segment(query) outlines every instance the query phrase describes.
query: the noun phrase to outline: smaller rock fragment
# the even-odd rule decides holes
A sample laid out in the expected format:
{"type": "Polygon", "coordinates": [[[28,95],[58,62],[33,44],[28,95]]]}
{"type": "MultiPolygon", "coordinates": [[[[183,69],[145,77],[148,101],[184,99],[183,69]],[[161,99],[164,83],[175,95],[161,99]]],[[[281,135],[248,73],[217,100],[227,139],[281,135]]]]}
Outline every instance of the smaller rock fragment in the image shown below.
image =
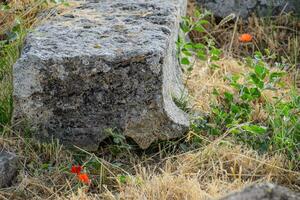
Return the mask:
{"type": "Polygon", "coordinates": [[[293,192],[286,188],[281,186],[276,185],[269,183],[265,183],[261,184],[258,184],[247,187],[243,190],[229,195],[223,198],[220,199],[222,200],[300,200],[300,194],[298,193],[293,192]]]}
{"type": "Polygon", "coordinates": [[[267,16],[280,15],[281,13],[285,13],[292,12],[297,15],[300,15],[300,1],[296,0],[238,0],[240,1],[234,0],[196,0],[199,6],[200,6],[212,11],[216,17],[224,18],[229,15],[233,13],[238,16],[244,19],[250,17],[253,13],[257,15],[262,17],[267,16]]]}
{"type": "Polygon", "coordinates": [[[18,168],[17,164],[18,160],[16,155],[12,153],[3,150],[1,151],[0,152],[0,188],[5,187],[9,187],[12,183],[17,174],[17,168],[18,168]]]}

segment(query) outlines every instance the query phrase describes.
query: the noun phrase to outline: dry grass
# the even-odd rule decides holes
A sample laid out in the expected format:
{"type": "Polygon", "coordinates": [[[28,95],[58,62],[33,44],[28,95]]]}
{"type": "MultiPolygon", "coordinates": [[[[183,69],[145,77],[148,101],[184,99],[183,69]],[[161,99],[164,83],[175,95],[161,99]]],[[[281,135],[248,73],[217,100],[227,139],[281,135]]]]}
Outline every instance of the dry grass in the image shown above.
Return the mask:
{"type": "Polygon", "coordinates": [[[187,79],[187,86],[190,92],[193,99],[194,105],[194,109],[195,109],[209,113],[210,109],[210,104],[214,101],[216,101],[215,97],[213,94],[213,90],[216,89],[222,93],[226,91],[234,92],[232,88],[227,81],[223,78],[230,75],[234,75],[247,72],[247,68],[236,60],[231,58],[227,59],[224,59],[216,63],[221,67],[213,71],[206,62],[200,62],[202,61],[196,63],[193,70],[191,74],[187,79]]]}
{"type": "MultiPolygon", "coordinates": [[[[41,144],[31,139],[25,139],[8,135],[1,137],[1,146],[5,149],[15,152],[20,158],[21,169],[16,183],[11,188],[0,189],[0,198],[5,199],[75,199],[91,200],[98,199],[134,199],[163,200],[200,199],[218,198],[232,191],[238,190],[250,184],[268,181],[287,186],[294,190],[300,191],[300,173],[289,170],[289,161],[280,155],[260,155],[255,151],[246,148],[228,140],[226,141],[221,138],[200,148],[191,151],[174,154],[161,155],[159,159],[154,159],[153,154],[138,157],[134,152],[127,153],[123,161],[132,163],[121,169],[107,162],[108,158],[97,158],[103,167],[102,170],[96,170],[93,166],[87,165],[86,169],[94,183],[90,187],[81,185],[75,177],[69,170],[76,156],[85,152],[69,152],[56,143],[48,144],[41,144]],[[119,175],[124,175],[126,180],[120,181],[119,175]]],[[[81,162],[87,164],[96,155],[86,152],[87,156],[81,162]]]]}
{"type": "Polygon", "coordinates": [[[121,194],[122,199],[160,199],[164,200],[171,199],[199,199],[218,198],[233,190],[236,190],[250,183],[265,181],[272,181],[284,183],[288,183],[296,174],[283,170],[284,160],[279,157],[268,158],[263,156],[258,156],[254,151],[246,150],[239,146],[220,144],[213,143],[193,153],[190,152],[183,155],[177,156],[175,160],[167,159],[161,174],[153,175],[153,172],[139,172],[138,176],[143,184],[139,185],[134,182],[125,186],[124,190],[121,194]]]}
{"type": "Polygon", "coordinates": [[[202,200],[221,197],[229,192],[238,190],[250,184],[268,181],[286,185],[294,189],[299,190],[299,186],[294,184],[300,174],[289,170],[285,168],[287,161],[279,155],[271,157],[267,155],[259,155],[254,151],[245,148],[231,143],[220,142],[214,143],[193,152],[187,152],[181,155],[175,155],[165,158],[163,167],[153,171],[150,166],[135,165],[135,174],[127,177],[126,183],[119,184],[119,187],[113,191],[108,189],[101,194],[90,194],[81,190],[71,194],[66,199],[85,199],[89,200],[100,199],[122,199],[175,200],[180,200],[184,199],[193,200],[202,200]]]}
{"type": "Polygon", "coordinates": [[[15,24],[15,20],[18,19],[24,20],[24,26],[28,27],[32,25],[33,23],[37,21],[36,16],[41,10],[45,8],[45,1],[39,0],[41,1],[27,0],[10,0],[6,1],[7,6],[9,6],[9,9],[7,10],[0,11],[0,34],[4,34],[5,32],[9,32],[13,27],[15,24]]]}
{"type": "MultiPolygon", "coordinates": [[[[210,111],[210,104],[214,102],[218,104],[218,100],[213,93],[214,88],[222,94],[225,92],[230,92],[236,95],[236,91],[230,85],[229,81],[224,78],[229,76],[245,74],[246,75],[251,69],[241,62],[231,57],[226,57],[215,63],[220,67],[216,69],[213,69],[205,62],[200,61],[196,63],[192,72],[186,79],[187,86],[190,92],[193,103],[193,108],[207,113],[210,111]]],[[[285,99],[288,98],[288,94],[294,84],[294,75],[291,73],[284,77],[283,82],[285,82],[285,86],[284,86],[278,90],[267,90],[263,92],[263,96],[260,102],[256,102],[261,104],[267,101],[274,101],[274,96],[285,99]]],[[[279,69],[274,68],[269,68],[273,72],[279,69]]],[[[243,83],[243,78],[241,78],[239,83],[243,83]]],[[[254,105],[259,107],[259,105],[254,105]]]]}

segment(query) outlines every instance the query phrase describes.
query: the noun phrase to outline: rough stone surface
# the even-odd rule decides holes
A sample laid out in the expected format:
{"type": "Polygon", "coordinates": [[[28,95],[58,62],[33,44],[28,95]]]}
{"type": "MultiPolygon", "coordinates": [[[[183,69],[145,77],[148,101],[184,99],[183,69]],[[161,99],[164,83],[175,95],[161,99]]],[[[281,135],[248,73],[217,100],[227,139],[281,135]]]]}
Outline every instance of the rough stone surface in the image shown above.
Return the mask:
{"type": "Polygon", "coordinates": [[[7,152],[2,150],[1,152],[0,150],[0,188],[10,186],[13,180],[17,174],[17,160],[18,162],[17,156],[12,153],[7,152]]]}
{"type": "Polygon", "coordinates": [[[105,129],[116,128],[126,135],[134,139],[142,148],[146,148],[155,140],[160,139],[164,140],[181,136],[187,129],[189,123],[187,115],[174,104],[173,97],[179,96],[184,89],[181,83],[181,71],[177,60],[175,43],[178,35],[180,20],[186,9],[186,0],[90,0],[83,2],[72,2],[73,7],[66,12],[49,20],[35,29],[28,37],[21,57],[14,67],[14,108],[13,119],[17,128],[27,125],[34,128],[37,137],[42,139],[59,138],[62,143],[69,145],[76,145],[91,150],[96,150],[103,139],[107,137],[105,129]]]}
{"type": "Polygon", "coordinates": [[[261,184],[250,186],[239,192],[234,193],[228,196],[221,199],[222,200],[300,200],[300,193],[295,193],[284,187],[283,187],[269,183],[264,183],[266,184],[261,184]]]}
{"type": "Polygon", "coordinates": [[[216,17],[220,17],[223,18],[233,13],[240,16],[240,17],[245,18],[249,17],[253,12],[260,16],[268,16],[277,15],[281,13],[282,11],[287,12],[294,12],[298,15],[300,15],[300,0],[196,0],[199,4],[199,5],[204,7],[212,11],[216,17]]]}

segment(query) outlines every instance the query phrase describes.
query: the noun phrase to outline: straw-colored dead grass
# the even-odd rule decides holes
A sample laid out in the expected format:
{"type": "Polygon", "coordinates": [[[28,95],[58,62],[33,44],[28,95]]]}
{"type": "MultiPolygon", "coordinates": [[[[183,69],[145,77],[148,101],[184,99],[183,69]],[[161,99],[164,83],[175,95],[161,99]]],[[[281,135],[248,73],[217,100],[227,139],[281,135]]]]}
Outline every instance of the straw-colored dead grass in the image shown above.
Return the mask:
{"type": "Polygon", "coordinates": [[[300,174],[286,169],[288,161],[279,155],[274,156],[262,155],[258,155],[256,152],[226,141],[223,142],[213,143],[196,151],[170,157],[165,159],[163,167],[155,171],[148,166],[135,166],[136,170],[135,174],[129,177],[126,183],[122,184],[114,191],[107,190],[100,194],[92,196],[80,190],[70,195],[67,199],[82,199],[86,200],[103,199],[124,199],[132,200],[137,199],[158,200],[180,200],[184,199],[193,200],[202,200],[221,197],[229,192],[238,190],[250,184],[269,181],[285,185],[297,190],[299,189],[295,182],[300,174]]]}
{"type": "Polygon", "coordinates": [[[247,72],[247,68],[240,64],[234,59],[224,59],[216,64],[218,64],[221,67],[213,71],[205,62],[196,62],[193,70],[187,81],[187,86],[190,93],[192,97],[194,104],[194,108],[202,111],[209,112],[210,110],[210,103],[212,103],[215,98],[213,94],[213,90],[215,89],[219,90],[220,93],[224,93],[226,91],[234,92],[232,88],[224,78],[225,77],[230,75],[234,75],[247,72]]]}
{"type": "MultiPolygon", "coordinates": [[[[50,0],[44,1],[46,0],[6,0],[6,5],[10,8],[6,10],[0,10],[0,40],[8,39],[5,36],[5,34],[9,33],[16,24],[16,20],[21,20],[23,28],[29,28],[36,23],[39,23],[42,19],[43,18],[38,18],[37,15],[49,8],[54,6],[53,2],[52,4],[50,0]]],[[[45,19],[48,16],[44,16],[45,19]]]]}
{"type": "MultiPolygon", "coordinates": [[[[215,63],[220,67],[216,69],[211,69],[207,63],[200,61],[196,63],[192,72],[186,79],[187,86],[190,93],[193,104],[193,108],[200,111],[209,113],[211,103],[218,103],[218,100],[213,93],[215,88],[221,95],[225,92],[230,92],[234,94],[238,95],[236,91],[231,87],[229,81],[225,77],[236,75],[241,75],[250,73],[250,68],[246,66],[241,62],[231,57],[226,57],[215,63]]],[[[266,101],[270,102],[274,101],[274,97],[282,98],[288,100],[289,95],[287,95],[290,91],[294,83],[293,74],[288,74],[282,79],[286,86],[282,86],[279,90],[264,90],[261,100],[256,102],[254,106],[256,111],[253,115],[253,117],[265,119],[267,114],[262,110],[262,104],[266,101]]],[[[270,68],[271,72],[277,71],[276,68],[270,68]]],[[[245,82],[242,76],[239,81],[241,83],[245,82]]]]}
{"type": "MultiPolygon", "coordinates": [[[[176,200],[186,199],[193,200],[199,200],[213,198],[218,198],[232,191],[238,190],[250,184],[268,181],[278,183],[300,192],[300,173],[289,169],[289,161],[281,155],[261,155],[254,151],[231,141],[220,138],[200,148],[195,150],[162,156],[159,160],[150,158],[154,155],[137,156],[133,151],[126,156],[130,164],[121,170],[107,162],[104,156],[101,160],[106,172],[102,173],[96,172],[91,168],[86,167],[93,182],[91,187],[81,185],[73,174],[69,173],[69,168],[73,161],[74,154],[64,149],[56,143],[48,144],[42,144],[17,137],[7,135],[1,137],[0,144],[2,148],[16,153],[20,158],[20,169],[16,184],[9,188],[0,189],[0,199],[45,199],[78,200],[118,199],[176,200]],[[125,182],[119,179],[119,174],[123,174],[127,177],[125,182]],[[50,166],[45,168],[45,163],[50,166]]],[[[87,162],[92,157],[86,157],[87,162]]]]}
{"type": "Polygon", "coordinates": [[[130,185],[125,188],[124,194],[129,194],[135,197],[131,199],[139,199],[144,196],[148,199],[201,199],[216,198],[222,196],[230,191],[238,189],[244,186],[248,183],[256,181],[266,181],[274,179],[281,176],[280,170],[278,170],[283,164],[280,159],[260,158],[252,152],[243,152],[240,147],[236,147],[232,148],[228,147],[222,147],[222,145],[212,145],[193,153],[189,153],[183,156],[179,156],[177,160],[166,164],[163,173],[160,175],[153,176],[152,174],[148,174],[141,180],[145,180],[145,184],[140,186],[134,185],[130,185]],[[176,168],[172,170],[176,166],[176,168]]]}

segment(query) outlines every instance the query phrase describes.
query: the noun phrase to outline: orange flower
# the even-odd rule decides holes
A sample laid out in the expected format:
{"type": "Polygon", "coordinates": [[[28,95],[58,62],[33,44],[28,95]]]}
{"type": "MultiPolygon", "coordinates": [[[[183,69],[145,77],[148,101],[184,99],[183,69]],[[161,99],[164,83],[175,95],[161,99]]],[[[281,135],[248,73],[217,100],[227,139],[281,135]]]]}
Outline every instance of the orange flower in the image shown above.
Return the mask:
{"type": "Polygon", "coordinates": [[[85,173],[81,173],[77,175],[79,180],[84,183],[86,184],[90,184],[91,181],[90,180],[87,174],[85,173]]]}
{"type": "Polygon", "coordinates": [[[78,165],[77,166],[73,165],[71,168],[71,173],[78,174],[76,175],[80,174],[81,170],[82,170],[82,166],[78,165]]]}
{"type": "Polygon", "coordinates": [[[239,41],[243,43],[247,43],[252,41],[253,37],[251,34],[243,34],[239,37],[239,41]]]}

